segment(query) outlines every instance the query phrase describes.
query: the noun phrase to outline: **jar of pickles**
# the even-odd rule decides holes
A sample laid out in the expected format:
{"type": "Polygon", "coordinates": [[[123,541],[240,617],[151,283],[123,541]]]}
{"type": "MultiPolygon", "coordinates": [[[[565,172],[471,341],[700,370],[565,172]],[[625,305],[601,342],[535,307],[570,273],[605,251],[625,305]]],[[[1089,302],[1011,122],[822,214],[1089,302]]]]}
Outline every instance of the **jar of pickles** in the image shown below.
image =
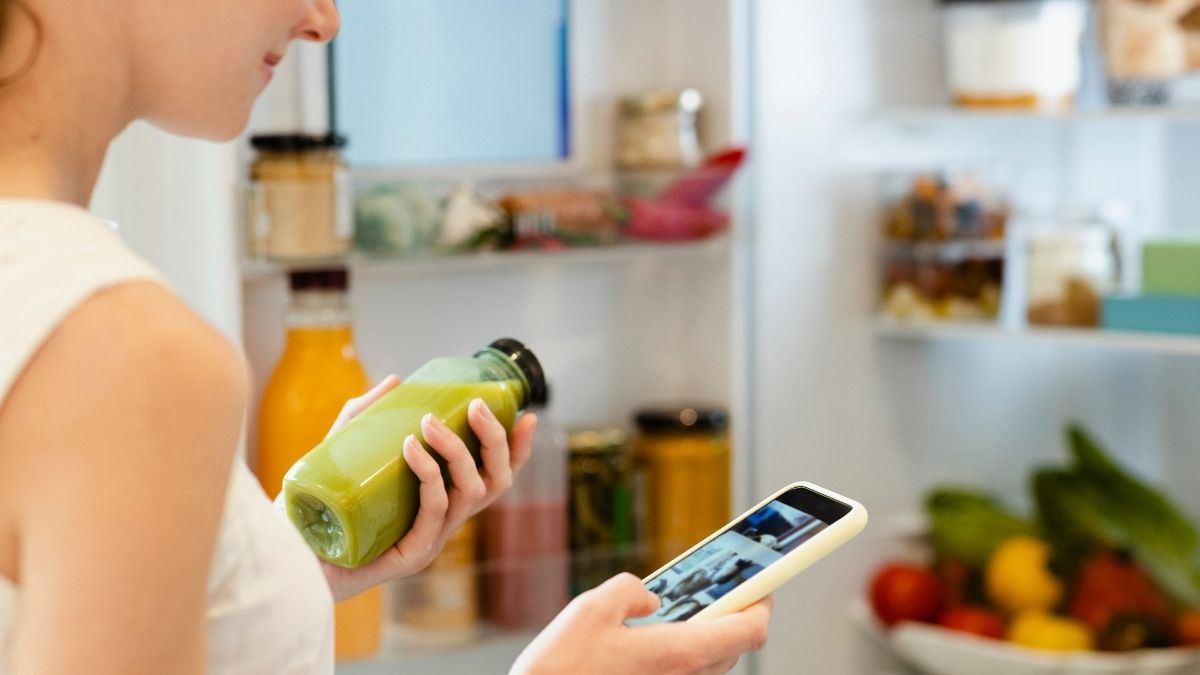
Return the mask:
{"type": "Polygon", "coordinates": [[[635,442],[635,460],[643,478],[646,504],[645,522],[647,553],[644,563],[647,572],[658,568],[726,523],[730,516],[730,449],[727,412],[718,408],[683,407],[645,409],[634,416],[639,432],[635,442]]]}
{"type": "Polygon", "coordinates": [[[353,230],[352,198],[346,164],[340,155],[347,139],[338,135],[273,134],[253,136],[250,143],[256,152],[250,168],[250,185],[248,193],[246,246],[248,257],[284,261],[310,261],[342,257],[351,249],[353,230]]]}
{"type": "Polygon", "coordinates": [[[578,430],[569,435],[570,493],[568,506],[569,542],[572,556],[571,591],[575,595],[594,587],[617,573],[630,570],[635,566],[636,544],[636,479],[632,454],[624,430],[578,430]]]}

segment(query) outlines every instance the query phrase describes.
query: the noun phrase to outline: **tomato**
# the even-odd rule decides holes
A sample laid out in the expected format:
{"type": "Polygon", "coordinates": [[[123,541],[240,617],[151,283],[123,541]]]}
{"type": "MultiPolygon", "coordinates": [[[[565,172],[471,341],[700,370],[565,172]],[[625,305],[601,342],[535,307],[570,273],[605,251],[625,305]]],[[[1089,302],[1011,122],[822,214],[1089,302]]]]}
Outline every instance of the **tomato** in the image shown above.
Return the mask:
{"type": "Polygon", "coordinates": [[[971,570],[963,561],[955,558],[946,558],[937,562],[932,570],[943,586],[945,604],[951,607],[968,603],[969,587],[971,580],[971,570]]]}
{"type": "Polygon", "coordinates": [[[1193,609],[1188,609],[1180,612],[1175,621],[1174,626],[1175,639],[1176,643],[1182,646],[1200,646],[1200,611],[1193,609]]]}
{"type": "Polygon", "coordinates": [[[1005,626],[1004,622],[998,613],[982,608],[967,606],[961,606],[949,609],[942,613],[938,620],[938,625],[948,629],[995,639],[1003,639],[1005,635],[1005,626]]]}
{"type": "Polygon", "coordinates": [[[932,622],[936,619],[943,606],[944,601],[942,589],[936,577],[929,571],[919,566],[904,564],[889,564],[880,569],[873,578],[870,588],[871,603],[879,619],[888,627],[905,620],[932,622]]]}
{"type": "Polygon", "coordinates": [[[1117,553],[1105,551],[1091,556],[1083,562],[1073,594],[1067,605],[1068,614],[1086,624],[1095,632],[1103,631],[1116,615],[1133,615],[1153,618],[1161,625],[1171,625],[1173,614],[1168,599],[1157,588],[1147,574],[1131,560],[1117,553]]]}

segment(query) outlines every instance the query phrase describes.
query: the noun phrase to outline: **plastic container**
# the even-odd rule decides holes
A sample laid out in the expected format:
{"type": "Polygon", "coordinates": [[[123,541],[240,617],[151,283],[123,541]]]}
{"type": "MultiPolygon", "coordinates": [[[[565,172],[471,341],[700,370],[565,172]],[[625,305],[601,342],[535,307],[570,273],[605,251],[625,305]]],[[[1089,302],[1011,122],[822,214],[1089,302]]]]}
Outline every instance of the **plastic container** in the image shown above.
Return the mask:
{"type": "Polygon", "coordinates": [[[468,358],[450,357],[435,358],[404,379],[402,383],[303,457],[284,477],[284,494],[288,517],[320,558],[343,567],[358,567],[375,559],[409,530],[418,508],[418,481],[403,459],[403,443],[410,434],[422,440],[420,425],[423,415],[432,413],[461,438],[479,463],[479,441],[467,423],[468,404],[475,398],[482,398],[497,419],[510,431],[519,411],[545,401],[545,380],[540,363],[531,351],[514,339],[500,339],[468,358]]]}
{"type": "Polygon", "coordinates": [[[1081,39],[1087,21],[1088,5],[1084,0],[942,0],[944,16],[944,43],[948,85],[956,103],[961,106],[986,108],[1009,107],[1032,109],[1059,109],[1071,106],[1080,88],[1082,68],[1081,39]]]}
{"type": "MultiPolygon", "coordinates": [[[[292,465],[323,439],[347,400],[360,395],[368,389],[369,382],[355,352],[350,308],[346,298],[348,275],[344,269],[293,271],[289,277],[291,296],[287,317],[287,334],[283,353],[265,388],[259,410],[257,474],[268,496],[273,500],[282,488],[283,478],[292,465]]],[[[335,651],[339,660],[365,658],[377,652],[381,644],[382,595],[377,587],[339,604],[335,608],[335,651]]]]}
{"type": "Polygon", "coordinates": [[[639,431],[634,443],[636,462],[644,482],[646,558],[641,562],[646,573],[657,569],[726,523],[731,515],[730,490],[730,449],[727,412],[717,408],[684,407],[640,410],[634,417],[639,431]]]}
{"type": "Polygon", "coordinates": [[[567,603],[569,590],[569,557],[567,533],[567,466],[568,436],[556,423],[545,407],[532,409],[538,418],[531,456],[515,478],[511,490],[483,513],[483,549],[486,573],[484,581],[486,616],[492,624],[507,630],[541,627],[548,623],[567,603]]]}
{"type": "Polygon", "coordinates": [[[250,168],[247,222],[247,253],[249,257],[285,261],[305,261],[324,260],[344,256],[351,248],[353,232],[352,198],[346,165],[340,151],[347,144],[344,137],[332,134],[324,135],[283,134],[253,136],[251,143],[256,152],[250,168]]]}
{"type": "Polygon", "coordinates": [[[1117,290],[1119,283],[1119,260],[1114,232],[1098,227],[1076,227],[1067,229],[1030,232],[1028,239],[1027,321],[1033,325],[1095,327],[1100,325],[1102,297],[1117,290]]]}
{"type": "Polygon", "coordinates": [[[570,464],[569,539],[572,557],[571,590],[574,595],[593,588],[619,572],[633,570],[636,566],[637,524],[637,478],[635,473],[632,450],[628,443],[628,435],[622,429],[605,430],[581,430],[570,434],[570,464]]]}

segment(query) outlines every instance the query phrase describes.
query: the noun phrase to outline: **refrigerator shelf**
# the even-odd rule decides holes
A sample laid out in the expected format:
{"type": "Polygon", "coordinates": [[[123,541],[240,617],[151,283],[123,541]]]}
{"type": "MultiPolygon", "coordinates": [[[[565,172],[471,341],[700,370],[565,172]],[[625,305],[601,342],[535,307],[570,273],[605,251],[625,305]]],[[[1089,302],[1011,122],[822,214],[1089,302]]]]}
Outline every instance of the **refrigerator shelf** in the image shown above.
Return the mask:
{"type": "Polygon", "coordinates": [[[494,251],[475,253],[387,258],[354,253],[344,258],[296,262],[280,262],[253,260],[242,260],[241,273],[244,284],[281,277],[290,269],[330,266],[346,266],[357,275],[390,276],[426,276],[521,269],[549,265],[613,265],[646,261],[656,262],[718,260],[731,250],[730,235],[721,235],[704,240],[668,243],[650,242],[631,242],[610,246],[580,247],[562,250],[494,251]]]}
{"type": "Polygon", "coordinates": [[[1112,331],[1077,328],[1044,328],[1025,325],[1011,326],[997,323],[975,322],[901,321],[885,317],[875,319],[874,332],[878,338],[900,341],[988,341],[1012,344],[1041,344],[1068,347],[1105,349],[1141,353],[1192,356],[1200,356],[1200,335],[1195,336],[1159,333],[1112,331]]]}
{"type": "Polygon", "coordinates": [[[920,125],[961,122],[1002,122],[1065,123],[1098,121],[1113,122],[1159,122],[1200,123],[1200,107],[1181,107],[1125,106],[1117,107],[1093,106],[1061,111],[1050,111],[1007,109],[965,109],[946,104],[884,106],[868,114],[868,120],[907,125],[920,125]]]}

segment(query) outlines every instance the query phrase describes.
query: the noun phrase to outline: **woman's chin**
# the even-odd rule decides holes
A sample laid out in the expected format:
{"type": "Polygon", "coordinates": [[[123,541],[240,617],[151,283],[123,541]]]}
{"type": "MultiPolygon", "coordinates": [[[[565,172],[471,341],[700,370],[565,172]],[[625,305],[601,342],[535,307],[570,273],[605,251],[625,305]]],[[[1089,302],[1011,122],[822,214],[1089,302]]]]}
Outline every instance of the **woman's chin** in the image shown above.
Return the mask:
{"type": "Polygon", "coordinates": [[[237,106],[232,106],[222,111],[206,111],[210,114],[189,115],[185,117],[149,117],[145,120],[158,128],[173,134],[204,140],[223,142],[235,139],[241,135],[249,122],[250,112],[248,108],[244,111],[236,110],[237,106]]]}

